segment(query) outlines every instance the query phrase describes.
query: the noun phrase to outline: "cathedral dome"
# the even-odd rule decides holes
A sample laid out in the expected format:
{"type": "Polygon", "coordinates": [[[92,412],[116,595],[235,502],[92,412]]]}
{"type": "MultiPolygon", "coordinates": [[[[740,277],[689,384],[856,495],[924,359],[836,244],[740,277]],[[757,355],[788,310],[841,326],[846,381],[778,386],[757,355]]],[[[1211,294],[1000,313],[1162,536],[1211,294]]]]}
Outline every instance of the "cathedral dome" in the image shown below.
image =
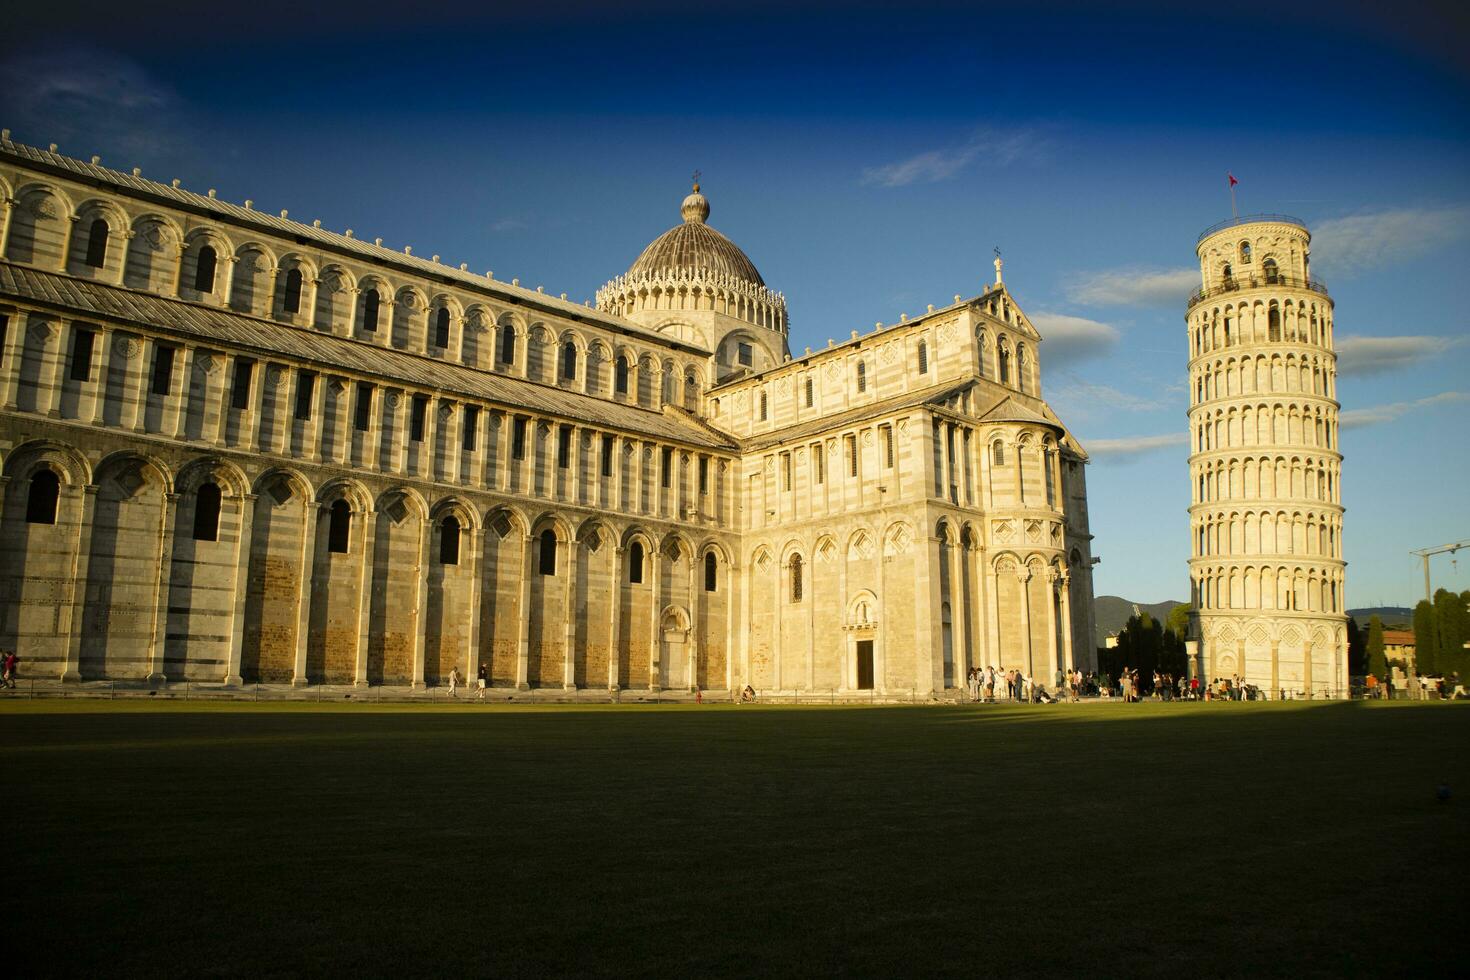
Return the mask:
{"type": "Polygon", "coordinates": [[[692,278],[712,273],[735,278],[757,286],[764,286],[764,282],[754,265],[741,249],[723,235],[706,224],[710,210],[708,202],[695,183],[693,192],[681,204],[683,223],[662,234],[647,246],[628,271],[627,279],[669,279],[692,278]]]}

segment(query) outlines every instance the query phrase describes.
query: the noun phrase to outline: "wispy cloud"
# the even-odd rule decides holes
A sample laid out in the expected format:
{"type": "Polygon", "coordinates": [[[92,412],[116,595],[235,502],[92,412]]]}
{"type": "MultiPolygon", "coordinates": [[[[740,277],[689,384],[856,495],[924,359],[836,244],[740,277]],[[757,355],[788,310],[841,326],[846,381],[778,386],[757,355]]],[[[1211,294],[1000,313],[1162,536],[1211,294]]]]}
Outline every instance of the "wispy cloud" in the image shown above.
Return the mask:
{"type": "Polygon", "coordinates": [[[1110,324],[1077,316],[1046,312],[1038,312],[1030,316],[1032,323],[1040,331],[1044,344],[1040,352],[1049,368],[1064,366],[1083,360],[1108,354],[1121,340],[1120,332],[1110,324]]]}
{"type": "Polygon", "coordinates": [[[1024,159],[1038,159],[1044,154],[1045,142],[1034,130],[1002,130],[986,128],[977,131],[966,141],[957,145],[926,151],[892,163],[864,168],[860,183],[885,187],[900,187],[918,183],[934,183],[952,178],[973,164],[984,163],[1002,167],[1024,159]]]}
{"type": "MultiPolygon", "coordinates": [[[[170,86],[153,77],[141,64],[117,54],[89,46],[72,44],[15,51],[0,59],[0,82],[8,120],[20,136],[37,143],[59,142],[62,151],[80,157],[100,148],[148,157],[177,151],[189,144],[176,135],[177,114],[183,101],[170,86]],[[89,145],[73,145],[84,138],[89,145]]],[[[113,161],[120,166],[134,161],[113,161]]]]}
{"type": "Polygon", "coordinates": [[[1345,376],[1359,376],[1385,373],[1406,367],[1442,353],[1464,342],[1464,337],[1443,337],[1419,335],[1406,335],[1389,337],[1343,336],[1336,339],[1339,374],[1345,376]]]}
{"type": "Polygon", "coordinates": [[[527,227],[526,223],[518,219],[508,217],[497,220],[490,225],[491,232],[506,232],[520,230],[527,227]]]}
{"type": "Polygon", "coordinates": [[[1366,269],[1404,260],[1440,247],[1470,234],[1470,205],[1456,205],[1439,208],[1406,208],[1349,216],[1321,222],[1312,231],[1312,268],[1334,275],[1353,275],[1366,269]]]}
{"type": "Polygon", "coordinates": [[[1109,439],[1083,440],[1083,447],[1095,462],[1127,463],[1147,454],[1188,444],[1188,434],[1184,432],[1157,435],[1109,439]]]}
{"type": "Polygon", "coordinates": [[[1169,407],[1168,403],[1138,390],[1128,391],[1115,387],[1086,381],[1073,372],[1061,372],[1063,383],[1050,397],[1050,401],[1066,408],[1066,415],[1091,416],[1099,409],[1130,412],[1144,412],[1160,410],[1169,407]]]}
{"type": "Polygon", "coordinates": [[[1134,266],[1117,268],[1076,276],[1064,289],[1070,301],[1085,305],[1133,305],[1156,306],[1176,305],[1182,307],[1191,290],[1200,284],[1200,275],[1197,269],[1185,268],[1172,269],[1134,266]]]}
{"type": "Polygon", "coordinates": [[[1342,429],[1356,429],[1394,421],[1413,410],[1446,404],[1460,403],[1470,401],[1470,392],[1451,391],[1411,401],[1393,403],[1370,407],[1343,411],[1339,418],[1342,429]]]}

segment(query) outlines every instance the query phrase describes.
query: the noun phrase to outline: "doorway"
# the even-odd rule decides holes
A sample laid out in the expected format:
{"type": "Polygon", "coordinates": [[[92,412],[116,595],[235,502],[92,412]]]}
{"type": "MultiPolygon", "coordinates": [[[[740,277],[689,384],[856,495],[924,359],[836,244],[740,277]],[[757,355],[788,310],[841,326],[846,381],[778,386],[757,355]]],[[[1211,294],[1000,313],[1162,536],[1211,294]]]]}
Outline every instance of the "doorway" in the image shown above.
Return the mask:
{"type": "Polygon", "coordinates": [[[857,690],[872,690],[874,686],[874,668],[873,639],[856,641],[857,690]]]}

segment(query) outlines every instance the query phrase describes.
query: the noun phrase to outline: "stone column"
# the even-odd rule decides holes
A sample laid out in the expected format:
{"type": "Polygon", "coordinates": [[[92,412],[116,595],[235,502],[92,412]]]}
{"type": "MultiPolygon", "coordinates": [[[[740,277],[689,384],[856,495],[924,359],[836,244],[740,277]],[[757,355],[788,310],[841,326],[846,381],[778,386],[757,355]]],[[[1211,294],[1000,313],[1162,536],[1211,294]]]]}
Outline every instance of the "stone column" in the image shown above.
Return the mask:
{"type": "Polygon", "coordinates": [[[950,572],[951,586],[950,593],[953,657],[953,681],[956,687],[962,687],[968,673],[969,659],[966,647],[968,609],[968,593],[964,586],[963,547],[961,535],[957,533],[950,549],[950,572]]]}
{"type": "Polygon", "coordinates": [[[1046,679],[1047,686],[1055,684],[1056,674],[1059,668],[1059,655],[1057,639],[1057,604],[1056,587],[1057,577],[1053,569],[1048,568],[1044,578],[1046,585],[1047,599],[1048,649],[1048,675],[1046,679]]]}
{"type": "MultiPolygon", "coordinates": [[[[107,392],[107,380],[112,338],[112,329],[104,325],[99,327],[93,349],[97,353],[96,380],[88,382],[93,392],[93,413],[92,424],[101,426],[104,422],[107,392]]],[[[20,366],[18,362],[16,366],[18,372],[20,366]]]]}
{"type": "Polygon", "coordinates": [[[947,502],[952,501],[951,486],[951,455],[950,450],[952,425],[947,421],[942,421],[936,433],[940,446],[941,471],[940,476],[940,496],[947,502]]]}
{"type": "Polygon", "coordinates": [[[73,558],[68,623],[68,640],[66,664],[62,679],[65,683],[80,681],[80,651],[90,558],[90,542],[93,530],[96,495],[99,488],[94,485],[80,486],[80,519],[78,525],[76,552],[73,558]]]}
{"type": "Polygon", "coordinates": [[[14,210],[19,201],[8,197],[3,200],[4,210],[4,226],[0,233],[0,259],[6,255],[13,223],[14,210]]]}
{"type": "Polygon", "coordinates": [[[308,684],[307,669],[307,658],[316,548],[317,527],[322,511],[318,502],[308,499],[305,504],[302,557],[295,658],[292,687],[300,687],[308,684]]]}
{"type": "Polygon", "coordinates": [[[989,622],[987,632],[987,639],[994,666],[1002,670],[1007,669],[1003,662],[1003,649],[1000,638],[999,607],[999,595],[1001,579],[1001,573],[998,568],[990,567],[985,574],[989,585],[989,622]]]}
{"type": "Polygon", "coordinates": [[[574,535],[566,542],[565,623],[564,690],[575,690],[575,651],[577,612],[576,598],[579,557],[579,545],[574,535]]]}
{"type": "Polygon", "coordinates": [[[234,578],[232,622],[228,660],[224,680],[226,686],[238,686],[242,684],[241,668],[246,601],[248,589],[248,571],[251,548],[254,511],[257,495],[252,493],[246,493],[235,498],[239,501],[240,519],[240,536],[237,544],[236,565],[234,578]]]}
{"type": "MultiPolygon", "coordinates": [[[[180,351],[180,382],[178,394],[172,400],[174,404],[174,413],[171,434],[173,439],[180,440],[184,438],[190,390],[192,385],[196,348],[192,346],[181,346],[180,351]]],[[[228,378],[234,357],[226,357],[224,376],[228,378]]],[[[228,413],[228,392],[221,407],[222,418],[228,413]]]]}
{"type": "Polygon", "coordinates": [[[374,580],[376,521],[377,513],[370,509],[357,515],[362,524],[362,532],[360,539],[362,551],[359,593],[358,628],[354,677],[354,686],[365,687],[369,685],[368,662],[370,643],[370,628],[374,580]]]}
{"type": "Polygon", "coordinates": [[[15,410],[17,406],[16,399],[22,364],[25,337],[29,328],[23,311],[17,310],[8,315],[9,323],[5,337],[3,367],[3,378],[0,378],[0,404],[7,410],[15,410]]]}
{"type": "Polygon", "coordinates": [[[1281,690],[1279,672],[1279,642],[1273,639],[1270,645],[1271,667],[1271,687],[1270,698],[1275,699],[1280,695],[1281,690]]]}
{"type": "Polygon", "coordinates": [[[1070,577],[1065,575],[1060,578],[1060,592],[1062,616],[1064,629],[1063,636],[1063,649],[1064,669],[1070,672],[1075,669],[1073,646],[1073,628],[1070,603],[1070,577]]]}
{"type": "Polygon", "coordinates": [[[253,452],[260,450],[265,439],[264,426],[264,408],[267,389],[269,385],[270,363],[263,359],[255,361],[251,373],[251,382],[253,389],[251,400],[251,407],[248,418],[248,433],[244,441],[246,451],[253,452]]]}
{"type": "MultiPolygon", "coordinates": [[[[836,607],[839,611],[840,622],[839,626],[843,628],[847,627],[847,611],[850,600],[847,584],[848,545],[844,542],[839,542],[840,554],[838,560],[838,600],[836,607]]],[[[845,691],[855,687],[855,658],[853,654],[853,645],[848,636],[844,635],[840,655],[839,690],[845,691]]]]}
{"type": "Polygon", "coordinates": [[[322,452],[326,423],[326,394],[332,378],[324,372],[319,372],[315,379],[312,395],[311,417],[306,422],[301,456],[317,462],[323,462],[322,452]]]}
{"type": "Polygon", "coordinates": [[[878,537],[876,543],[877,587],[875,591],[875,611],[876,627],[873,636],[874,678],[874,692],[887,693],[885,624],[887,620],[885,603],[886,599],[886,564],[883,559],[884,542],[881,536],[883,532],[880,527],[877,531],[878,537]]]}
{"type": "Polygon", "coordinates": [[[1030,616],[1030,606],[1029,583],[1031,572],[1028,566],[1023,566],[1016,572],[1021,591],[1021,617],[1025,670],[1026,674],[1035,677],[1033,653],[1033,647],[1029,624],[1030,616]]]}
{"type": "MultiPolygon", "coordinates": [[[[125,345],[123,353],[126,360],[125,369],[126,382],[123,405],[128,411],[126,426],[136,433],[144,433],[147,399],[149,391],[149,356],[154,345],[152,339],[147,337],[131,338],[118,337],[117,343],[125,345]]],[[[60,388],[59,383],[54,390],[59,398],[60,388]]],[[[59,404],[55,407],[59,416],[59,404]]],[[[58,369],[58,381],[61,374],[58,369]]]]}
{"type": "Polygon", "coordinates": [[[649,560],[651,575],[650,640],[648,653],[649,661],[649,690],[658,691],[662,689],[660,674],[662,640],[661,617],[662,595],[662,575],[663,549],[661,544],[656,543],[649,550],[649,560]]]}
{"type": "Polygon", "coordinates": [[[610,621],[608,675],[608,686],[610,693],[619,690],[619,660],[620,637],[619,633],[621,596],[623,588],[621,567],[624,550],[620,545],[614,545],[611,556],[610,621]]]}
{"type": "Polygon", "coordinates": [[[466,681],[470,682],[477,678],[480,651],[483,562],[485,527],[466,529],[470,533],[471,551],[471,578],[469,594],[469,618],[466,635],[466,681]]]}
{"type": "Polygon", "coordinates": [[[533,553],[532,545],[534,539],[528,531],[523,535],[522,576],[520,588],[520,606],[518,612],[518,653],[516,689],[521,690],[529,690],[529,653],[530,631],[532,559],[533,553]]]}
{"type": "MultiPolygon", "coordinates": [[[[47,324],[56,340],[56,350],[51,364],[49,383],[44,392],[37,392],[37,409],[41,411],[43,398],[49,400],[44,412],[51,418],[59,418],[62,389],[66,372],[68,332],[61,321],[47,324]]],[[[78,328],[73,324],[70,332],[73,336],[78,328]]]]}
{"type": "Polygon", "coordinates": [[[167,491],[164,495],[164,503],[160,529],[159,556],[155,586],[155,603],[152,636],[150,643],[150,669],[148,680],[150,685],[158,685],[166,682],[165,657],[165,639],[167,626],[172,557],[179,493],[167,491]]]}
{"type": "Polygon", "coordinates": [[[425,419],[423,445],[422,476],[432,482],[437,482],[437,458],[436,447],[440,405],[444,404],[430,395],[425,406],[425,419]]]}
{"type": "Polygon", "coordinates": [[[697,688],[697,670],[699,658],[700,620],[700,607],[703,601],[703,592],[699,578],[703,561],[696,555],[691,553],[690,558],[689,590],[690,602],[690,633],[688,655],[687,689],[692,692],[697,688]]]}
{"type": "Polygon", "coordinates": [[[426,687],[425,673],[428,585],[428,578],[430,566],[430,549],[432,522],[428,514],[420,518],[420,536],[414,601],[415,607],[415,619],[412,670],[412,688],[423,691],[426,687]]]}
{"type": "MultiPolygon", "coordinates": [[[[214,394],[215,385],[208,372],[203,379],[204,393],[201,423],[201,437],[205,437],[205,425],[211,401],[215,403],[216,413],[212,443],[218,448],[224,448],[227,440],[231,401],[230,382],[233,374],[236,357],[232,354],[224,354],[219,372],[218,398],[214,394]]],[[[185,426],[184,418],[187,414],[187,382],[180,398],[180,419],[175,426],[181,437],[185,426]]],[[[185,373],[186,383],[190,376],[185,373]]]]}
{"type": "Polygon", "coordinates": [[[1314,696],[1313,655],[1313,642],[1309,636],[1303,640],[1303,685],[1306,696],[1309,700],[1314,696]]]}

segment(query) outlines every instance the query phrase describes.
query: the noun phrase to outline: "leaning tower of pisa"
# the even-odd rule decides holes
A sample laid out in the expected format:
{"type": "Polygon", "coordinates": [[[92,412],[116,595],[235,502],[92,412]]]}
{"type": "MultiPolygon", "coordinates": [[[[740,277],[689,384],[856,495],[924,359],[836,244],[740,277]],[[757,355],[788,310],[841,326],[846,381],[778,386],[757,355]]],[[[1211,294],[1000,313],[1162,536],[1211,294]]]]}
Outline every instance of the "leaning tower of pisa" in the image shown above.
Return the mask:
{"type": "Polygon", "coordinates": [[[1301,220],[1281,215],[1260,215],[1229,220],[1205,230],[1196,244],[1203,282],[1188,304],[1191,457],[1191,576],[1197,650],[1194,668],[1203,680],[1238,677],[1270,697],[1345,697],[1348,681],[1338,424],[1332,302],[1323,283],[1309,277],[1310,234],[1301,220]]]}

